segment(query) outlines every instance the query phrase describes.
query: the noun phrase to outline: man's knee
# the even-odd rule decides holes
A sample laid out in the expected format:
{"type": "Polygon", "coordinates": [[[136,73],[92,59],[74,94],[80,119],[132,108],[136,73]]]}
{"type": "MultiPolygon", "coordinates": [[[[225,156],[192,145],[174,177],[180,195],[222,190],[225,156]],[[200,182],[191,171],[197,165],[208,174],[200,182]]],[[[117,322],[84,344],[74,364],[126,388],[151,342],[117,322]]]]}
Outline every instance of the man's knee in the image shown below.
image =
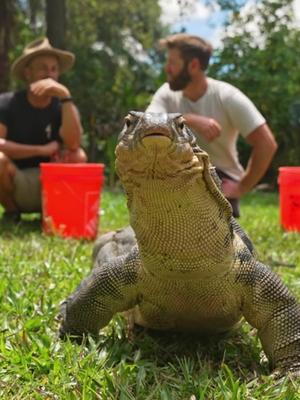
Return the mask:
{"type": "Polygon", "coordinates": [[[85,152],[82,148],[79,148],[77,154],[76,159],[79,160],[74,162],[82,163],[86,163],[87,161],[87,156],[85,152]]]}
{"type": "Polygon", "coordinates": [[[4,153],[0,152],[0,180],[2,178],[12,177],[14,174],[16,169],[13,163],[12,162],[4,153]]]}
{"type": "Polygon", "coordinates": [[[0,191],[3,192],[11,193],[13,191],[14,185],[14,179],[16,171],[16,167],[12,162],[4,153],[0,152],[0,191]]]}
{"type": "Polygon", "coordinates": [[[63,160],[64,162],[73,163],[86,163],[87,161],[87,156],[83,149],[81,148],[79,148],[73,151],[69,150],[66,150],[63,156],[63,160]]]}
{"type": "Polygon", "coordinates": [[[9,161],[8,157],[4,154],[5,153],[0,152],[0,172],[5,171],[8,165],[9,161]]]}

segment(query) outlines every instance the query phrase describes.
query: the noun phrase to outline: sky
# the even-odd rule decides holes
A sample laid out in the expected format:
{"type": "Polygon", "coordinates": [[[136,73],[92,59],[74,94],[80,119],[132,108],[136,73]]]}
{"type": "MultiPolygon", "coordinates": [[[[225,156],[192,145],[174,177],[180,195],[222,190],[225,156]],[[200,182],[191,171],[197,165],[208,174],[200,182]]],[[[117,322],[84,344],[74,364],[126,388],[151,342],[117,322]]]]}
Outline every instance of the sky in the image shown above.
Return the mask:
{"type": "MultiPolygon", "coordinates": [[[[208,7],[203,0],[189,0],[192,5],[191,8],[184,17],[180,17],[179,8],[176,0],[159,0],[163,11],[163,21],[172,24],[172,27],[177,30],[183,28],[185,28],[188,33],[200,36],[209,41],[215,48],[219,46],[221,42],[221,38],[223,30],[223,24],[226,18],[226,14],[220,11],[219,7],[217,5],[208,7]]],[[[300,0],[294,0],[294,8],[295,16],[300,28],[300,0]]],[[[247,0],[245,7],[247,9],[250,3],[254,2],[256,0],[247,0]]]]}
{"type": "Polygon", "coordinates": [[[163,14],[162,18],[164,22],[169,23],[174,29],[178,30],[185,28],[188,33],[198,35],[211,42],[215,47],[219,42],[222,29],[222,24],[225,18],[225,16],[217,6],[209,7],[205,4],[203,0],[190,0],[191,8],[186,11],[186,16],[180,16],[180,11],[176,0],[160,0],[160,4],[162,8],[163,14]]]}

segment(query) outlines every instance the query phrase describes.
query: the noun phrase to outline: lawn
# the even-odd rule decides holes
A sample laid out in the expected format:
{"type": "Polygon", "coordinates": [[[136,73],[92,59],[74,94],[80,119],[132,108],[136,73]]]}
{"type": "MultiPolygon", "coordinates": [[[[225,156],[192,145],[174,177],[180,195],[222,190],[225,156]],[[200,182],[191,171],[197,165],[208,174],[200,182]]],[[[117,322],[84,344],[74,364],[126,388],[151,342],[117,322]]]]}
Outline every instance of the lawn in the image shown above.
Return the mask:
{"type": "MultiPolygon", "coordinates": [[[[296,383],[288,379],[278,383],[269,376],[268,366],[261,355],[261,347],[254,330],[245,324],[233,334],[219,338],[198,338],[186,335],[160,334],[137,330],[131,340],[127,339],[125,326],[122,316],[117,316],[102,332],[98,343],[91,341],[80,345],[57,339],[58,323],[56,319],[60,301],[71,292],[90,269],[93,243],[84,241],[62,239],[41,234],[39,220],[33,215],[17,225],[3,226],[0,218],[0,294],[1,298],[0,357],[0,400],[52,399],[167,400],[204,400],[300,399],[300,389],[296,383]]],[[[243,201],[241,224],[249,234],[255,245],[260,259],[277,272],[300,300],[300,234],[282,232],[279,224],[277,195],[270,193],[249,194],[243,201]]],[[[124,196],[104,191],[102,198],[101,233],[128,224],[128,216],[124,196]]]]}

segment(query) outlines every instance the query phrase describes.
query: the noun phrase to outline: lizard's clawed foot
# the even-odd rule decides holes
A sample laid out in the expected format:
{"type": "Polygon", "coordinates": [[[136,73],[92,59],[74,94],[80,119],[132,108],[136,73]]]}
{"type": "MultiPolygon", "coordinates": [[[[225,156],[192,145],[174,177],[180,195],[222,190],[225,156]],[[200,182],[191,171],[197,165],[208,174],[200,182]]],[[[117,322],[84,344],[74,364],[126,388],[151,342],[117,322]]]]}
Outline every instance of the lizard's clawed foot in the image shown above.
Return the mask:
{"type": "Polygon", "coordinates": [[[300,362],[296,362],[298,363],[293,363],[289,365],[283,367],[279,367],[274,370],[271,375],[277,382],[285,380],[285,379],[298,380],[300,379],[300,362]]]}

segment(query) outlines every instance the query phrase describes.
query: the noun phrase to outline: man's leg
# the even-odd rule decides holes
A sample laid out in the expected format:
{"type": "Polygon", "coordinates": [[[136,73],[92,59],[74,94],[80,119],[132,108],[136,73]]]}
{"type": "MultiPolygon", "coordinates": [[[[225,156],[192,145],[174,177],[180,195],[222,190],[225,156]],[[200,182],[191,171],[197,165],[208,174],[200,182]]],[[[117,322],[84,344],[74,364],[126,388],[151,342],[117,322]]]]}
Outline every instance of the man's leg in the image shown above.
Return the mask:
{"type": "Polygon", "coordinates": [[[17,169],[14,178],[14,199],[17,206],[20,211],[26,213],[37,212],[41,212],[41,193],[40,170],[37,166],[36,168],[17,169]]]}
{"type": "Polygon", "coordinates": [[[239,218],[240,216],[240,206],[239,208],[240,203],[239,199],[228,199],[230,198],[226,199],[229,201],[232,207],[233,211],[233,215],[235,218],[239,218]]]}
{"type": "Polygon", "coordinates": [[[14,177],[16,173],[16,167],[13,163],[4,153],[0,152],[0,203],[4,208],[7,213],[16,213],[19,211],[14,199],[14,177]]]}
{"type": "MultiPolygon", "coordinates": [[[[230,203],[232,207],[233,212],[233,216],[236,218],[239,218],[240,216],[240,209],[239,205],[240,205],[239,199],[237,199],[227,198],[227,199],[230,203]]],[[[222,182],[224,178],[225,179],[235,181],[234,179],[222,171],[217,168],[216,167],[216,171],[222,182]]]]}
{"type": "Polygon", "coordinates": [[[73,151],[64,149],[65,150],[62,150],[61,154],[58,160],[57,159],[58,162],[71,163],[86,163],[87,161],[87,156],[83,149],[81,148],[78,149],[73,151]]]}

